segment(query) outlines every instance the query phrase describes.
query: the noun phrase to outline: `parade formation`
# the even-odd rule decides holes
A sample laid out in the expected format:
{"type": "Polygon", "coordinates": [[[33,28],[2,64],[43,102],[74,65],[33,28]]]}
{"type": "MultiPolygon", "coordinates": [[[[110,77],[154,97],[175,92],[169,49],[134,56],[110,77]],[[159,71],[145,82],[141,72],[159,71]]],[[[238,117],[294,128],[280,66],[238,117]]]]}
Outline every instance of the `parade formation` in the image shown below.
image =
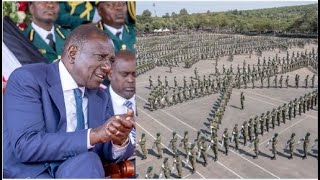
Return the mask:
{"type": "Polygon", "coordinates": [[[137,97],[139,117],[138,127],[141,134],[138,138],[136,153],[141,158],[137,159],[137,164],[139,177],[152,178],[297,178],[307,176],[313,178],[317,177],[318,141],[317,117],[318,105],[318,48],[316,39],[285,38],[262,36],[224,35],[205,33],[191,33],[160,36],[138,37],[137,79],[137,97]],[[273,170],[276,165],[298,172],[297,176],[280,168],[273,170]],[[296,165],[286,166],[292,162],[296,165]]]}

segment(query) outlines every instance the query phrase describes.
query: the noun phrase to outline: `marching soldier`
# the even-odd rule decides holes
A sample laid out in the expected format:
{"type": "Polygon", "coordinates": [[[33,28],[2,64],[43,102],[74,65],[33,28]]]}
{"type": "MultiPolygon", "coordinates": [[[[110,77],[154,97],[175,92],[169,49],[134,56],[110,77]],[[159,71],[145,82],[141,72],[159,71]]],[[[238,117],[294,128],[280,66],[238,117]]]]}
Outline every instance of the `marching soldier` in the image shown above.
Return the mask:
{"type": "Polygon", "coordinates": [[[308,81],[309,75],[307,75],[305,79],[305,88],[309,87],[308,86],[308,81]]]}
{"type": "Polygon", "coordinates": [[[260,132],[262,136],[264,133],[264,123],[265,125],[264,118],[264,113],[262,113],[260,119],[259,118],[260,128],[260,132]]]}
{"type": "Polygon", "coordinates": [[[154,143],[157,149],[158,153],[158,159],[162,158],[161,142],[161,138],[160,133],[155,134],[157,135],[156,141],[154,143]]]}
{"type": "Polygon", "coordinates": [[[303,113],[306,113],[306,96],[302,97],[303,113]]]}
{"type": "Polygon", "coordinates": [[[243,92],[241,92],[240,97],[241,105],[241,109],[245,108],[244,107],[244,103],[245,99],[243,92]]]}
{"type": "Polygon", "coordinates": [[[254,136],[258,136],[258,124],[259,126],[258,116],[256,116],[254,120],[254,124],[253,122],[254,128],[254,136]]]}
{"type": "Polygon", "coordinates": [[[185,131],[184,134],[184,136],[182,140],[180,141],[183,143],[183,147],[186,153],[186,157],[188,153],[188,131],[185,131]]]}
{"type": "Polygon", "coordinates": [[[180,157],[178,153],[176,153],[175,156],[174,163],[176,166],[176,167],[178,174],[178,178],[182,178],[182,162],[180,157]]]}
{"type": "Polygon", "coordinates": [[[275,75],[274,81],[275,89],[277,86],[277,75],[275,75]]]}
{"type": "Polygon", "coordinates": [[[288,110],[289,120],[291,120],[292,112],[292,105],[293,107],[292,102],[291,100],[290,103],[288,105],[288,110]]]}
{"type": "Polygon", "coordinates": [[[296,107],[298,102],[296,97],[295,100],[293,102],[293,109],[294,119],[296,116],[296,107]]]}
{"type": "Polygon", "coordinates": [[[248,129],[247,123],[245,120],[241,128],[241,130],[242,136],[244,140],[244,144],[246,147],[247,139],[247,134],[248,134],[247,130],[248,132],[247,127],[248,129]]]}
{"type": "Polygon", "coordinates": [[[286,121],[286,103],[285,103],[282,108],[283,109],[281,109],[283,122],[285,125],[286,121]]]}
{"type": "Polygon", "coordinates": [[[280,116],[281,110],[281,106],[279,106],[277,110],[277,125],[280,126],[280,116]]]}
{"type": "Polygon", "coordinates": [[[271,119],[272,127],[274,130],[275,126],[276,112],[276,109],[274,108],[271,113],[271,119]]]}
{"type": "Polygon", "coordinates": [[[196,66],[194,70],[195,78],[198,78],[198,73],[197,68],[196,66]]]}
{"type": "Polygon", "coordinates": [[[295,134],[296,133],[292,133],[291,137],[287,142],[287,146],[289,147],[290,155],[288,158],[291,159],[293,159],[293,153],[295,142],[295,138],[294,140],[295,134]]]}
{"type": "Polygon", "coordinates": [[[141,149],[143,155],[142,160],[145,159],[147,159],[147,155],[146,142],[146,138],[144,133],[143,132],[141,138],[138,143],[140,145],[141,149]]]}
{"type": "Polygon", "coordinates": [[[308,131],[304,139],[303,140],[303,146],[304,154],[303,159],[306,159],[307,157],[308,148],[310,141],[309,136],[310,138],[310,134],[308,131]]]}
{"type": "Polygon", "coordinates": [[[238,137],[238,124],[235,124],[235,126],[232,132],[232,134],[235,144],[235,149],[238,150],[238,144],[239,146],[238,137]]]}
{"type": "Polygon", "coordinates": [[[151,78],[151,76],[149,76],[149,88],[152,89],[153,87],[153,82],[151,78]]]}
{"type": "Polygon", "coordinates": [[[193,174],[196,170],[196,155],[195,144],[193,144],[195,143],[191,144],[191,146],[188,153],[189,153],[189,158],[192,168],[192,172],[193,174]]]}
{"type": "Polygon", "coordinates": [[[268,75],[267,80],[268,87],[267,85],[268,89],[270,86],[270,77],[272,76],[268,75]]]}
{"type": "Polygon", "coordinates": [[[315,75],[314,73],[311,79],[311,81],[312,85],[311,88],[314,88],[315,76],[315,75]]]}
{"type": "Polygon", "coordinates": [[[228,155],[229,140],[228,129],[229,128],[225,128],[225,130],[223,134],[222,139],[225,150],[225,154],[228,155]]]}
{"type": "Polygon", "coordinates": [[[266,131],[269,132],[269,128],[270,118],[270,111],[267,111],[266,115],[265,120],[266,131]]]}
{"type": "Polygon", "coordinates": [[[204,162],[204,167],[208,166],[207,165],[207,146],[205,142],[205,138],[203,137],[201,137],[200,148],[201,157],[203,158],[204,162]]]}
{"type": "Polygon", "coordinates": [[[270,158],[273,160],[277,159],[276,158],[276,154],[277,150],[276,152],[276,147],[278,140],[277,141],[278,133],[275,133],[273,138],[271,139],[272,145],[272,149],[273,157],[270,158]]]}
{"type": "Polygon", "coordinates": [[[165,76],[165,88],[168,89],[169,88],[169,84],[167,78],[167,76],[165,76]]]}
{"type": "Polygon", "coordinates": [[[197,144],[197,148],[200,149],[201,136],[201,132],[199,130],[197,133],[197,138],[195,140],[197,144]]]}
{"type": "Polygon", "coordinates": [[[177,79],[176,81],[176,76],[174,76],[174,87],[177,88],[178,86],[177,79]]]}
{"type": "Polygon", "coordinates": [[[218,139],[217,135],[213,135],[215,136],[211,136],[211,148],[214,154],[214,161],[217,161],[218,159],[218,139]]]}
{"type": "Polygon", "coordinates": [[[253,157],[254,159],[258,158],[259,150],[259,137],[258,136],[254,136],[254,137],[253,141],[254,147],[255,156],[253,157]]]}
{"type": "Polygon", "coordinates": [[[299,79],[300,77],[297,73],[295,77],[295,83],[297,89],[299,86],[299,79]]]}
{"type": "Polygon", "coordinates": [[[302,98],[301,96],[298,101],[298,102],[299,115],[301,116],[301,112],[302,106],[301,108],[302,104],[302,101],[303,103],[302,98]]]}
{"type": "Polygon", "coordinates": [[[283,75],[281,75],[280,78],[279,82],[280,84],[280,88],[282,88],[283,75]]]}
{"type": "Polygon", "coordinates": [[[252,118],[250,118],[248,124],[248,133],[249,141],[252,142],[252,134],[254,126],[252,118]]]}
{"type": "Polygon", "coordinates": [[[165,157],[161,168],[162,168],[162,170],[164,173],[164,175],[166,179],[170,178],[171,173],[171,169],[170,169],[168,161],[168,157],[165,157]]]}
{"type": "Polygon", "coordinates": [[[147,170],[147,172],[145,176],[145,179],[152,179],[154,176],[153,172],[152,174],[153,167],[151,166],[149,166],[147,170]]]}
{"type": "Polygon", "coordinates": [[[158,81],[158,86],[161,86],[162,85],[162,81],[160,80],[160,76],[158,76],[157,83],[158,81]]]}
{"type": "Polygon", "coordinates": [[[285,81],[286,85],[286,88],[288,88],[289,80],[289,75],[287,75],[287,77],[285,81]]]}
{"type": "Polygon", "coordinates": [[[173,136],[171,140],[170,141],[171,146],[174,154],[178,153],[177,152],[177,144],[176,146],[178,138],[175,131],[172,133],[173,136]]]}

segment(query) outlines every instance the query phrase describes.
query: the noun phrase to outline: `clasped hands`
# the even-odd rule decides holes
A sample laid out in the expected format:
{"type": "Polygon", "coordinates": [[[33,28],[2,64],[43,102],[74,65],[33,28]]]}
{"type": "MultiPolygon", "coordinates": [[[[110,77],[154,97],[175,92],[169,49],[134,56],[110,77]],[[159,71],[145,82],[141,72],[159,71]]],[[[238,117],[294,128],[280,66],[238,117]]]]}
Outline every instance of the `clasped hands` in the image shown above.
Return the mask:
{"type": "Polygon", "coordinates": [[[129,133],[130,133],[132,128],[135,128],[134,113],[132,110],[128,110],[127,114],[116,115],[111,117],[102,125],[96,128],[93,128],[90,133],[90,145],[94,145],[98,143],[103,143],[111,141],[116,145],[121,146],[128,140],[129,133]]]}

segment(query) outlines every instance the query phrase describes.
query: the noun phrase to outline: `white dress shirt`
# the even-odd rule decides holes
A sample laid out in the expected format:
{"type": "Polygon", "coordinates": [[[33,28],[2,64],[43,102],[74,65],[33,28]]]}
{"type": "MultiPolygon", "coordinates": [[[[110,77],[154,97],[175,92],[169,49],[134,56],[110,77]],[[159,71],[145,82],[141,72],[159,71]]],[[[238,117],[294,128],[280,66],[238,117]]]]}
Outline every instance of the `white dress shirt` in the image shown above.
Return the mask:
{"type": "MultiPolygon", "coordinates": [[[[90,135],[91,127],[89,130],[88,128],[88,115],[87,117],[88,111],[88,98],[84,96],[85,88],[86,87],[79,87],[70,74],[62,62],[61,60],[59,63],[59,71],[61,82],[63,93],[65,105],[67,122],[67,126],[66,131],[69,132],[74,132],[76,129],[77,124],[76,105],[74,94],[73,90],[77,88],[81,89],[82,93],[83,102],[82,103],[84,117],[85,125],[85,129],[88,129],[88,130],[87,137],[87,148],[90,149],[94,147],[90,143],[90,135]]],[[[114,145],[113,145],[112,149],[113,157],[116,158],[122,155],[125,151],[124,151],[127,146],[123,147],[118,147],[114,145]]]]}
{"type": "MultiPolygon", "coordinates": [[[[114,113],[116,115],[120,114],[124,114],[127,113],[128,109],[124,104],[127,100],[132,102],[133,103],[132,108],[133,106],[132,110],[134,111],[134,115],[136,115],[136,108],[135,95],[131,98],[130,99],[126,99],[117,94],[112,88],[111,84],[110,87],[110,94],[112,102],[114,113]]],[[[133,142],[134,142],[131,132],[130,134],[130,141],[133,142]]]]}
{"type": "Polygon", "coordinates": [[[32,27],[39,35],[48,45],[49,43],[49,39],[47,39],[48,34],[50,34],[50,32],[53,36],[53,41],[56,42],[56,39],[54,31],[54,27],[53,25],[50,31],[48,31],[40,27],[33,22],[31,24],[32,27]]]}
{"type": "Polygon", "coordinates": [[[104,24],[104,27],[108,29],[112,34],[116,36],[117,31],[118,32],[122,32],[121,33],[119,37],[121,41],[122,40],[123,32],[123,26],[119,29],[117,29],[108,25],[104,24]]]}
{"type": "Polygon", "coordinates": [[[6,45],[3,41],[2,43],[2,75],[4,76],[5,80],[8,80],[9,77],[12,72],[16,69],[22,66],[18,59],[16,57],[12,52],[6,45]]]}

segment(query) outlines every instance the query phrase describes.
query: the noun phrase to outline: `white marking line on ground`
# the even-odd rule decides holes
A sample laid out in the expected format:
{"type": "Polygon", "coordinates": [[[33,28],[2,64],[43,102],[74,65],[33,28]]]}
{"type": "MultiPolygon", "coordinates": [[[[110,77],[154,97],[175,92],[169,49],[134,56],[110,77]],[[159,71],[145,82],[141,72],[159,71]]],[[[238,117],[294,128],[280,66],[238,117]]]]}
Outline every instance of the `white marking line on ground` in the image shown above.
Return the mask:
{"type": "Polygon", "coordinates": [[[249,90],[243,90],[243,91],[253,94],[263,97],[277,101],[285,103],[286,103],[288,102],[284,101],[277,99],[266,96],[256,93],[248,91],[249,90]]]}
{"type": "Polygon", "coordinates": [[[267,170],[255,163],[249,160],[241,155],[237,153],[232,150],[229,150],[232,152],[242,158],[254,165],[266,172],[275,177],[278,179],[280,179],[280,178],[267,170]]]}
{"type": "Polygon", "coordinates": [[[224,167],[228,170],[230,171],[241,179],[244,179],[242,177],[233,171],[231,170],[227,167],[218,161],[217,161],[220,165],[224,167]]]}
{"type": "MultiPolygon", "coordinates": [[[[171,132],[174,132],[171,129],[161,123],[150,115],[144,111],[139,108],[138,108],[139,110],[148,116],[152,119],[159,123],[160,124],[171,132]]],[[[156,138],[152,136],[150,132],[149,132],[137,123],[138,126],[149,134],[153,139],[157,139],[156,138]]],[[[161,143],[164,147],[165,147],[171,152],[172,152],[169,148],[161,143]]],[[[218,163],[224,167],[227,167],[221,163],[218,163]]],[[[228,170],[234,174],[235,174],[234,172],[227,168],[228,170]]],[[[136,96],[139,98],[143,100],[145,100],[139,96],[136,96]]],[[[176,135],[182,139],[182,137],[178,134],[176,135]]],[[[205,179],[205,177],[204,177],[197,172],[199,175],[205,179]]],[[[193,130],[194,128],[188,125],[189,129],[191,127],[193,130]]],[[[175,116],[170,115],[173,117],[175,116]]],[[[237,176],[239,176],[238,174],[237,176]]]]}
{"type": "Polygon", "coordinates": [[[204,176],[197,171],[195,172],[203,178],[201,179],[206,179],[204,176]]]}
{"type": "Polygon", "coordinates": [[[190,173],[189,174],[183,177],[182,179],[184,179],[189,176],[193,174],[190,173]]]}
{"type": "Polygon", "coordinates": [[[160,110],[163,112],[175,119],[181,123],[187,126],[193,130],[196,131],[198,130],[189,125],[184,122],[176,117],[167,112],[163,110],[160,110]]]}
{"type": "MultiPolygon", "coordinates": [[[[290,126],[284,129],[278,133],[279,135],[290,128],[297,124],[301,122],[305,119],[308,118],[307,115],[306,117],[302,119],[299,121],[298,121],[290,126]]],[[[264,143],[270,140],[273,136],[271,137],[259,144],[259,146],[263,145],[264,143]]],[[[246,152],[249,152],[253,150],[253,149],[250,150],[246,152]]]]}

